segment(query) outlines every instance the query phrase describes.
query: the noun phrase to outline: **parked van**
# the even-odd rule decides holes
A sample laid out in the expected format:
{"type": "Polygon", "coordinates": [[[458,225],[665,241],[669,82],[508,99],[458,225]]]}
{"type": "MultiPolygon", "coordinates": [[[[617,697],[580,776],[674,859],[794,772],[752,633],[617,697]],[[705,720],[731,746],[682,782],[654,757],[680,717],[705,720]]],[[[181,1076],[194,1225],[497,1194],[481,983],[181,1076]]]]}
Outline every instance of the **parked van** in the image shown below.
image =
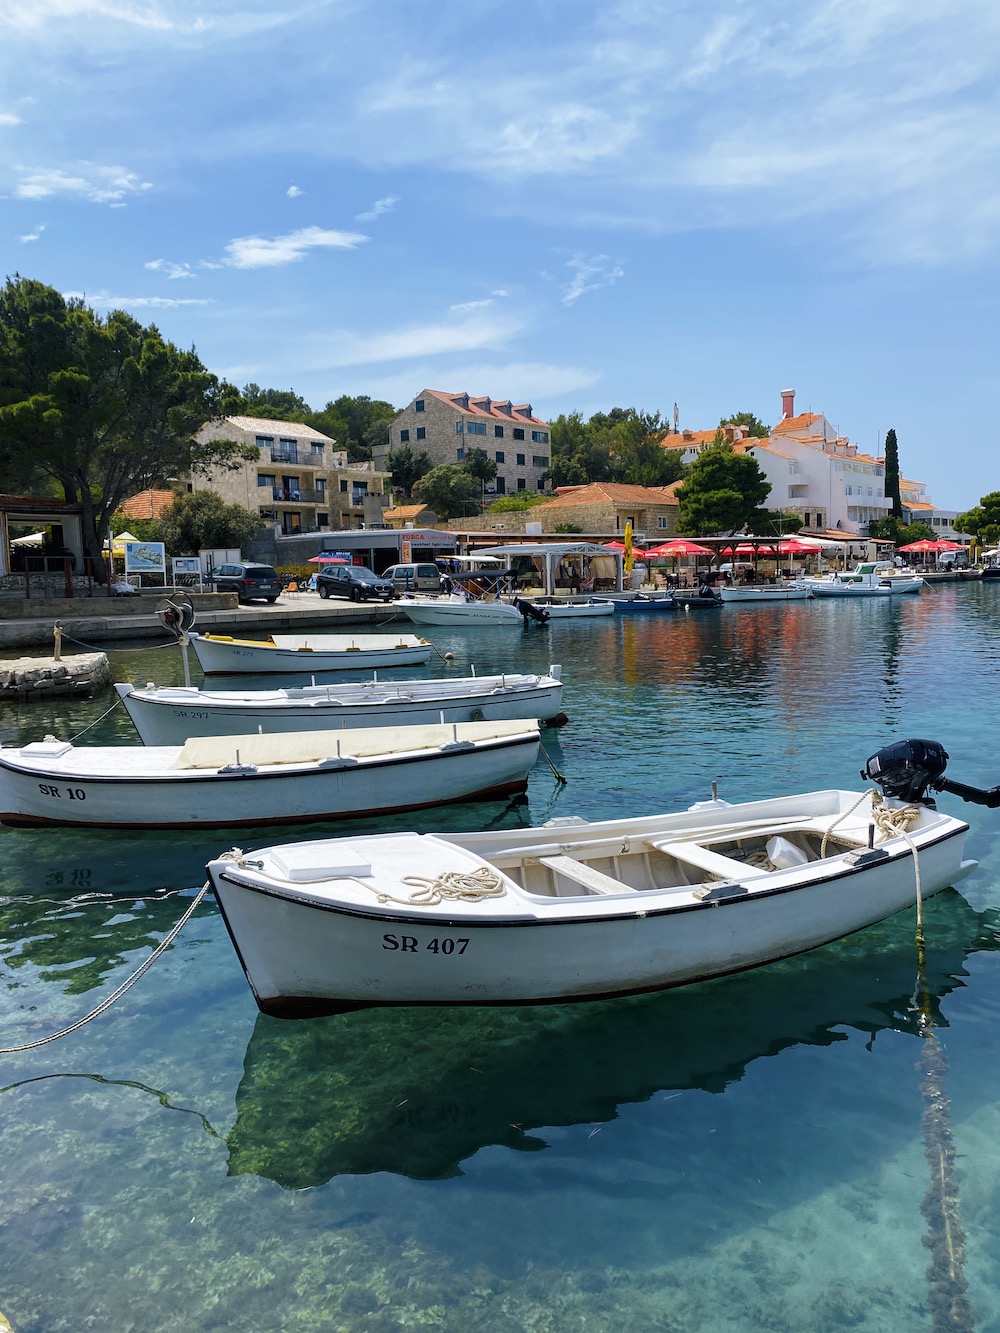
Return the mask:
{"type": "Polygon", "coordinates": [[[384,571],[381,577],[392,581],[397,593],[414,592],[438,593],[443,585],[440,571],[434,563],[417,563],[415,564],[398,564],[390,567],[384,571]]]}

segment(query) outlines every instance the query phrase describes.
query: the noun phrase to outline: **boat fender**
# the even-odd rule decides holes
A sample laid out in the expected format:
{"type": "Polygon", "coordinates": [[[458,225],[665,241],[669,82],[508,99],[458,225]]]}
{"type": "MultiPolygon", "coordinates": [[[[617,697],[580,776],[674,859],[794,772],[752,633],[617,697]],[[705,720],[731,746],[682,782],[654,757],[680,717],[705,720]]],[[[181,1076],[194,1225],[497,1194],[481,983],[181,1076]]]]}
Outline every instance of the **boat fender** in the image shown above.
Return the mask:
{"type": "Polygon", "coordinates": [[[765,848],[768,859],[776,870],[784,870],[808,863],[808,855],[788,840],[779,835],[775,835],[766,841],[765,848]]]}

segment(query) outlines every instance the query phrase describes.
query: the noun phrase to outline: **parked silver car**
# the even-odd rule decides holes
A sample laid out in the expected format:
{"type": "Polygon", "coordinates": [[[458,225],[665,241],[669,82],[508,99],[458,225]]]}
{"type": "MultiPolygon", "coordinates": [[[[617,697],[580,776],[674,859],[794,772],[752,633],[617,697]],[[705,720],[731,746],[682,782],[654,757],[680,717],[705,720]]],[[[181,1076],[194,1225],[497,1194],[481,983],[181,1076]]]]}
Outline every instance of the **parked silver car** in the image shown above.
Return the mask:
{"type": "Polygon", "coordinates": [[[383,572],[382,578],[391,580],[397,592],[417,592],[436,593],[440,591],[442,586],[442,576],[436,564],[428,563],[408,563],[393,565],[383,572]]]}

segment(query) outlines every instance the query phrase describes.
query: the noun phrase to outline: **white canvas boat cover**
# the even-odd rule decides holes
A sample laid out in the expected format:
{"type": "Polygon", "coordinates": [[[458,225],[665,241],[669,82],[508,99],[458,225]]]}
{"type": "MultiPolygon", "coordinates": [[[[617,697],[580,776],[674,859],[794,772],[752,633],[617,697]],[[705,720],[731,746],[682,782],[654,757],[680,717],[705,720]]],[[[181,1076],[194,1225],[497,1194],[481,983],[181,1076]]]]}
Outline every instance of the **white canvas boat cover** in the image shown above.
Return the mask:
{"type": "Polygon", "coordinates": [[[271,765],[316,763],[325,759],[370,757],[438,748],[453,742],[480,742],[537,732],[537,721],[499,720],[414,726],[332,730],[261,735],[191,737],[187,740],[171,766],[175,769],[218,769],[236,763],[258,767],[271,765]]]}

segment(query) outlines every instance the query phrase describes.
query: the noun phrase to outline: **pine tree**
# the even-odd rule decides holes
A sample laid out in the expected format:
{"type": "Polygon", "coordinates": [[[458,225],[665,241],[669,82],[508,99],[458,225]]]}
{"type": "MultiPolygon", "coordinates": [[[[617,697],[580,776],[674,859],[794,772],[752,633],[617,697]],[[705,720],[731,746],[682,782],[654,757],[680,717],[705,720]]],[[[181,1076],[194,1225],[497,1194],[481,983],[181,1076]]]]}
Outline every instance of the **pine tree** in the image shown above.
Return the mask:
{"type": "Polygon", "coordinates": [[[900,476],[896,431],[890,428],[887,433],[885,444],[885,496],[891,500],[891,514],[897,518],[902,518],[903,514],[900,491],[900,476]]]}

